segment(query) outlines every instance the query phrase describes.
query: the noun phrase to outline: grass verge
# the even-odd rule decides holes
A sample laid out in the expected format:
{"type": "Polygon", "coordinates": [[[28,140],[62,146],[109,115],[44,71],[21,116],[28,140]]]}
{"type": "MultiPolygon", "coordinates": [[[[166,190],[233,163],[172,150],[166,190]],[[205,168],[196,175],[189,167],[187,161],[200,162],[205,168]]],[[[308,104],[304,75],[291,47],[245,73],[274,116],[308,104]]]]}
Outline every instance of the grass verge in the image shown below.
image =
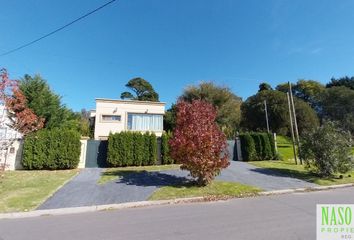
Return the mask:
{"type": "Polygon", "coordinates": [[[207,186],[203,187],[196,186],[195,183],[190,183],[182,185],[174,186],[166,186],[161,188],[157,190],[150,196],[149,200],[165,200],[181,198],[192,197],[238,197],[253,196],[262,190],[255,187],[233,182],[218,181],[214,181],[207,186]]]}
{"type": "Polygon", "coordinates": [[[0,212],[7,212],[28,211],[34,209],[43,202],[61,186],[67,181],[77,174],[78,170],[47,171],[6,171],[0,181],[0,212]]]}
{"type": "Polygon", "coordinates": [[[343,175],[342,179],[339,175],[329,178],[324,178],[317,175],[305,169],[303,165],[298,165],[288,160],[281,161],[260,161],[248,162],[258,167],[275,171],[290,177],[292,177],[300,179],[317,184],[322,185],[330,185],[350,183],[354,183],[354,171],[351,172],[343,175]]]}
{"type": "MultiPolygon", "coordinates": [[[[250,163],[256,166],[263,168],[270,169],[288,176],[300,179],[321,185],[330,185],[350,183],[354,183],[354,171],[343,175],[341,179],[339,174],[331,178],[323,178],[317,175],[306,170],[303,165],[296,165],[294,161],[293,147],[290,138],[283,136],[277,136],[277,141],[278,151],[282,161],[255,161],[250,163]]],[[[354,155],[354,148],[351,149],[354,155]]]]}
{"type": "Polygon", "coordinates": [[[135,172],[144,171],[159,171],[170,170],[179,169],[181,165],[175,164],[171,164],[173,165],[160,165],[146,166],[130,167],[110,168],[106,169],[102,174],[99,180],[98,179],[98,184],[104,184],[110,181],[116,180],[124,174],[135,172]]]}
{"type": "MultiPolygon", "coordinates": [[[[281,158],[281,159],[286,161],[289,160],[293,160],[294,162],[294,157],[293,146],[290,138],[285,136],[279,136],[281,135],[277,136],[277,146],[279,154],[281,158]]],[[[353,156],[354,154],[354,148],[353,146],[352,150],[353,156]]]]}
{"type": "Polygon", "coordinates": [[[279,155],[282,160],[289,160],[294,159],[293,150],[293,146],[291,142],[291,139],[285,136],[277,136],[277,146],[279,155]]]}

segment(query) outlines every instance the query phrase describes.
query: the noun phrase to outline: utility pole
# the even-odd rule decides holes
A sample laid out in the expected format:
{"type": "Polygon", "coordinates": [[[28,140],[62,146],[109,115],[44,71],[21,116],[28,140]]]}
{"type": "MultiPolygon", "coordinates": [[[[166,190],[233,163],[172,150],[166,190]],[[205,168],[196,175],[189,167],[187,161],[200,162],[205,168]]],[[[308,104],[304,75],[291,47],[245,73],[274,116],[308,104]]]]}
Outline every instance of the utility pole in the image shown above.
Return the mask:
{"type": "MultiPolygon", "coordinates": [[[[297,147],[298,147],[298,152],[300,152],[300,142],[298,128],[296,114],[294,102],[292,91],[292,87],[290,82],[288,82],[290,95],[291,102],[292,106],[292,110],[294,122],[295,131],[297,147]]],[[[302,166],[303,162],[302,164],[302,160],[300,157],[300,163],[302,166]]]]}
{"type": "Polygon", "coordinates": [[[269,125],[268,114],[267,107],[267,103],[265,99],[264,102],[265,113],[266,119],[267,130],[268,134],[270,132],[269,125]]]}
{"type": "Polygon", "coordinates": [[[287,97],[289,110],[290,126],[291,130],[291,134],[293,146],[293,150],[294,154],[295,164],[297,164],[296,146],[295,142],[294,133],[293,125],[292,114],[290,101],[289,92],[287,92],[287,97]]]}

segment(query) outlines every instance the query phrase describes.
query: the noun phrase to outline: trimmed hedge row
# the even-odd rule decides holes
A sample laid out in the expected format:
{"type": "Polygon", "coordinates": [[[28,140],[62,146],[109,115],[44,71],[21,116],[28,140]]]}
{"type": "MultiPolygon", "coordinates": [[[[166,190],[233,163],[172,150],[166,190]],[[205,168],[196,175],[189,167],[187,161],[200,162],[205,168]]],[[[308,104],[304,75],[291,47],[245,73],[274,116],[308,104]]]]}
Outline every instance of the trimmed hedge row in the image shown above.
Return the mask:
{"type": "Polygon", "coordinates": [[[50,130],[44,129],[28,135],[25,139],[24,143],[22,164],[25,169],[34,170],[44,169],[48,170],[69,169],[77,168],[80,158],[81,146],[80,139],[80,135],[77,131],[62,129],[54,129],[50,130]]]}
{"type": "Polygon", "coordinates": [[[161,137],[161,163],[164,164],[173,164],[174,162],[170,155],[169,143],[168,142],[171,137],[172,137],[171,133],[163,133],[161,137]]]}
{"type": "Polygon", "coordinates": [[[130,166],[153,165],[157,163],[157,139],[155,134],[153,132],[152,134],[148,133],[143,134],[136,132],[122,132],[120,133],[110,134],[108,139],[108,143],[107,162],[109,166],[114,167],[130,166]]]}
{"type": "Polygon", "coordinates": [[[255,159],[257,154],[256,155],[256,150],[255,143],[251,135],[249,134],[242,134],[238,136],[240,137],[241,149],[242,157],[244,161],[247,161],[255,159]]]}
{"type": "Polygon", "coordinates": [[[241,150],[243,158],[244,161],[257,160],[269,160],[276,159],[277,154],[276,153],[274,138],[272,134],[264,133],[246,133],[244,134],[240,134],[241,150]]]}

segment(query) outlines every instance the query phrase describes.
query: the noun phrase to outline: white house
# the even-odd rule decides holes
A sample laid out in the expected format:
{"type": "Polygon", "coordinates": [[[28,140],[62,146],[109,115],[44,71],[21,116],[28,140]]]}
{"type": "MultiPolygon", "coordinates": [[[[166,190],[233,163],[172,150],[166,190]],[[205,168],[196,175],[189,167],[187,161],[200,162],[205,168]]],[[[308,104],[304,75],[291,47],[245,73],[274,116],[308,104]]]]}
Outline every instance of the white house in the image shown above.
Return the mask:
{"type": "Polygon", "coordinates": [[[3,104],[0,104],[0,168],[4,168],[6,170],[22,169],[21,163],[22,145],[22,135],[14,129],[10,127],[11,122],[8,116],[8,112],[3,104]]]}
{"type": "Polygon", "coordinates": [[[140,101],[132,100],[121,100],[97,98],[96,101],[96,109],[91,111],[91,118],[94,119],[94,140],[106,140],[108,137],[110,132],[114,133],[125,131],[152,132],[161,137],[163,130],[163,118],[165,111],[165,103],[161,102],[140,101]]]}

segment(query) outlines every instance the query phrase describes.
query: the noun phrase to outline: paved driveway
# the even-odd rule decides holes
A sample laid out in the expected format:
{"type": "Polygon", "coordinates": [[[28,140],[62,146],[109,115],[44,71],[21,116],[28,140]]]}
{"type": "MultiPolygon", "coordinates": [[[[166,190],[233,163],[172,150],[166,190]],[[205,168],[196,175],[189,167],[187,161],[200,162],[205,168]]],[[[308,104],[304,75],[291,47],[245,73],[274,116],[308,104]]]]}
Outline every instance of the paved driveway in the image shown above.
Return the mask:
{"type": "Polygon", "coordinates": [[[150,195],[159,187],[181,183],[187,180],[184,176],[188,176],[180,170],[163,172],[148,172],[144,171],[139,173],[133,173],[116,180],[100,185],[97,182],[103,170],[99,168],[88,168],[82,170],[79,174],[61,188],[51,197],[38,207],[38,209],[48,209],[85,206],[119,203],[139,201],[147,200],[150,195]],[[183,176],[183,177],[178,177],[178,175],[183,176]]]}
{"type": "MultiPolygon", "coordinates": [[[[99,186],[97,182],[103,170],[99,168],[92,168],[90,169],[83,169],[78,176],[74,177],[71,181],[58,190],[54,195],[42,204],[38,209],[46,209],[85,206],[106,204],[130,202],[147,200],[152,193],[159,187],[173,185],[189,181],[188,172],[179,170],[174,170],[155,172],[147,172],[145,171],[137,173],[126,174],[121,178],[99,186]]],[[[256,186],[264,190],[278,190],[291,188],[310,187],[317,185],[310,183],[301,180],[288,177],[272,171],[259,168],[244,162],[237,162],[233,161],[229,167],[223,171],[217,179],[226,181],[239,182],[245,184],[256,186]]]]}
{"type": "Polygon", "coordinates": [[[271,170],[255,167],[255,166],[245,162],[236,161],[232,161],[230,166],[226,170],[222,171],[221,175],[216,178],[226,181],[239,182],[244,184],[256,186],[264,190],[279,190],[293,188],[313,187],[318,185],[311,183],[298,179],[292,178],[271,170]]]}

